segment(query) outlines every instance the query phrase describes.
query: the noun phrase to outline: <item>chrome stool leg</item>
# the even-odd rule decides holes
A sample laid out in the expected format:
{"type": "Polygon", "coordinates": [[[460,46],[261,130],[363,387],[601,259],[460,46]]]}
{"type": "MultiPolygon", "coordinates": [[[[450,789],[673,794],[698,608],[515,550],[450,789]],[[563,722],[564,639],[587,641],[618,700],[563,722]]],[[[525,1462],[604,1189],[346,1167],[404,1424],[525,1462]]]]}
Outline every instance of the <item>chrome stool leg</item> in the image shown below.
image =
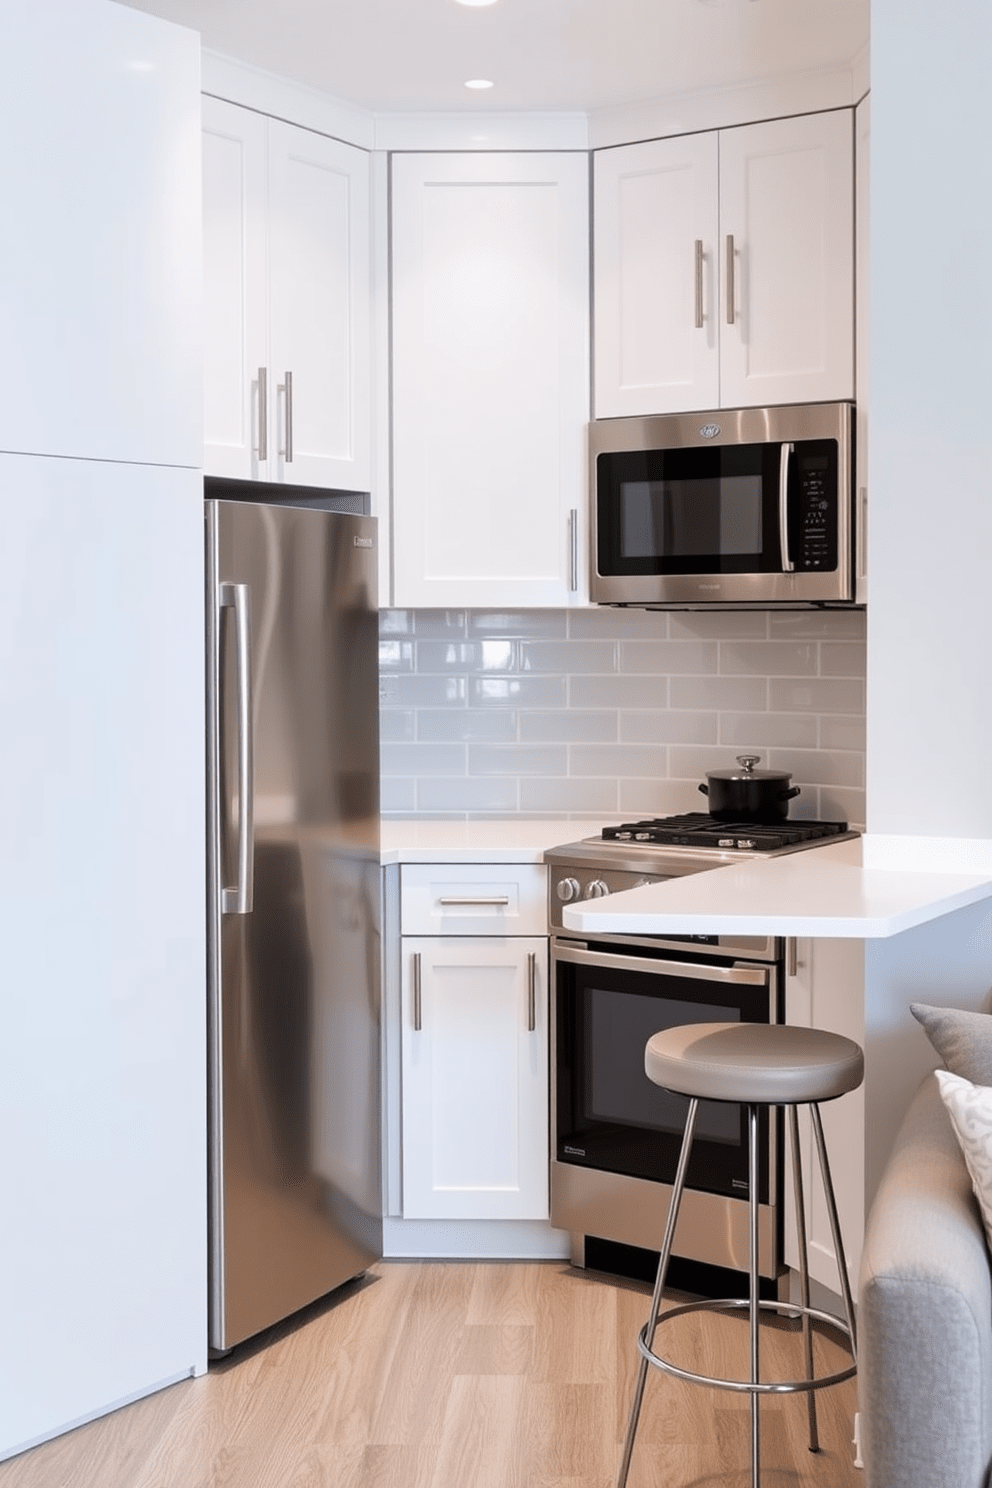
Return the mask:
{"type": "Polygon", "coordinates": [[[811,1102],[810,1107],[833,1240],[851,1345],[852,1357],[856,1364],[857,1356],[856,1326],[853,1302],[845,1253],[843,1244],[818,1103],[811,1102]]]}
{"type": "MultiPolygon", "coordinates": [[[[806,1222],[799,1137],[798,1111],[794,1104],[789,1109],[797,1234],[800,1268],[801,1303],[805,1310],[810,1307],[810,1296],[806,1231],[806,1222]]],[[[811,1318],[807,1310],[802,1313],[803,1336],[806,1376],[810,1380],[814,1379],[811,1318]]],[[[806,1392],[809,1430],[809,1451],[816,1453],[819,1449],[815,1397],[815,1393],[811,1390],[806,1392]]]]}
{"type": "MultiPolygon", "coordinates": [[[[649,1347],[653,1342],[682,1196],[699,1100],[693,1097],[690,1102],[678,1165],[672,1193],[649,1316],[642,1334],[649,1347]]],[[[643,1397],[644,1387],[649,1366],[647,1356],[641,1355],[616,1487],[625,1488],[643,1397]]]]}
{"type": "MultiPolygon", "coordinates": [[[[759,1349],[759,1183],[758,1160],[759,1150],[758,1119],[758,1106],[748,1104],[749,1146],[749,1207],[750,1229],[749,1258],[749,1308],[750,1382],[756,1385],[760,1380],[759,1349]]],[[[750,1395],[752,1488],[759,1488],[760,1460],[759,1427],[759,1394],[753,1390],[750,1395]]]]}

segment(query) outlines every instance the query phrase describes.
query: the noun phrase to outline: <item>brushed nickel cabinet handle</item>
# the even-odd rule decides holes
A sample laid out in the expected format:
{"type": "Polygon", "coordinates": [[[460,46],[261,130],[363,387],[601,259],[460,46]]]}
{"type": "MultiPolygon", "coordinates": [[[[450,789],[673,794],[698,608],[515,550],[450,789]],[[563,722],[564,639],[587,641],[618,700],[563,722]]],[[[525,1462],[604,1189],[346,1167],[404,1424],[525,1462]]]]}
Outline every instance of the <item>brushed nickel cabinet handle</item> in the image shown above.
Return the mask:
{"type": "Polygon", "coordinates": [[[695,266],[694,270],[695,306],[695,327],[699,329],[703,328],[704,322],[703,293],[703,268],[704,264],[703,243],[702,239],[696,239],[694,255],[695,266]]]}
{"type": "Polygon", "coordinates": [[[569,514],[569,559],[570,569],[569,586],[570,592],[576,592],[578,588],[578,509],[572,508],[569,514]]]}
{"type": "Polygon", "coordinates": [[[422,990],[421,967],[421,953],[417,952],[413,956],[413,1021],[414,1031],[422,1031],[422,990]]]}
{"type": "Polygon", "coordinates": [[[279,391],[283,393],[284,403],[284,448],[281,452],[287,464],[293,462],[293,371],[286,370],[284,383],[280,385],[279,391]]]}
{"type": "Polygon", "coordinates": [[[267,368],[259,366],[257,379],[258,395],[258,426],[257,457],[260,462],[267,461],[267,422],[268,418],[267,377],[267,368]]]}
{"type": "Polygon", "coordinates": [[[736,317],[735,290],[735,251],[734,238],[733,234],[728,234],[726,240],[726,289],[727,311],[727,324],[734,325],[736,317]]]}
{"type": "Polygon", "coordinates": [[[530,952],[528,956],[528,1031],[533,1033],[536,1029],[536,982],[537,960],[536,953],[530,952]]]}
{"type": "Polygon", "coordinates": [[[789,937],[787,940],[787,974],[791,979],[796,977],[798,968],[797,941],[796,937],[789,937]]]}
{"type": "Polygon", "coordinates": [[[438,902],[440,906],[488,906],[507,907],[510,902],[509,896],[453,896],[439,897],[438,902]]]}

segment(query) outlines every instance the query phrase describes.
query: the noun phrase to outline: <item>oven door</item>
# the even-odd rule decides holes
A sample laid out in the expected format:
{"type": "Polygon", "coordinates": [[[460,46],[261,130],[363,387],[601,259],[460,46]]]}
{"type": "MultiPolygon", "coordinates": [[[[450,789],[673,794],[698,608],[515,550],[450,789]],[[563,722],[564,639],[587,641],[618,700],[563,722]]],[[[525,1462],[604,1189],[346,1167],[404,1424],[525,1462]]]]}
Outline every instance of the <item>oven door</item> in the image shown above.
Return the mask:
{"type": "MultiPolygon", "coordinates": [[[[661,1029],[696,1022],[766,1022],[779,1020],[777,967],[767,965],[684,961],[558,940],[554,949],[555,1029],[554,1156],[557,1162],[667,1184],[673,1183],[689,1104],[688,1099],[657,1087],[644,1072],[644,1051],[648,1039],[661,1029]]],[[[748,1197],[747,1115],[739,1104],[703,1101],[699,1108],[687,1179],[688,1188],[738,1198],[748,1197]]],[[[778,1148],[776,1111],[760,1111],[759,1199],[769,1203],[770,1153],[778,1148]]]]}

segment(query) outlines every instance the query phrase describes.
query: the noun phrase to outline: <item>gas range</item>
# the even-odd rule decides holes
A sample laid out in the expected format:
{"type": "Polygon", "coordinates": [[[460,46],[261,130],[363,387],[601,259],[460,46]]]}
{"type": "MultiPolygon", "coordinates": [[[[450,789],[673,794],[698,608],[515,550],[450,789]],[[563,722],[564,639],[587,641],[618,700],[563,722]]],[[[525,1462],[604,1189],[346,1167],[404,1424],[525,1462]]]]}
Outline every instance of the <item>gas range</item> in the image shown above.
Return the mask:
{"type": "Polygon", "coordinates": [[[604,827],[599,835],[547,849],[543,858],[550,868],[550,915],[553,934],[562,930],[561,912],[563,905],[693,873],[708,871],[744,860],[784,855],[859,836],[844,822],[821,822],[789,819],[773,824],[721,822],[704,811],[604,827]]]}

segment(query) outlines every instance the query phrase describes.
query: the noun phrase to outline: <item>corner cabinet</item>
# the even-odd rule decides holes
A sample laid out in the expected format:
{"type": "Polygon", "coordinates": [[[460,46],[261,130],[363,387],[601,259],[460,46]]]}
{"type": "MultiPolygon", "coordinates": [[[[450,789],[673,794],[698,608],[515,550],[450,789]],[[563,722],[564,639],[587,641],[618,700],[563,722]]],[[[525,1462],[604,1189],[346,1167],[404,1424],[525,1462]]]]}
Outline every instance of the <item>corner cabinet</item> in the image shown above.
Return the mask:
{"type": "Polygon", "coordinates": [[[205,468],[208,474],[355,490],[369,490],[371,458],[370,321],[370,160],[366,151],[211,97],[203,97],[203,147],[205,468]]]}
{"type": "Polygon", "coordinates": [[[595,417],[846,399],[854,396],[853,121],[848,109],[603,150],[595,153],[594,216],[595,417]]]}
{"type": "Polygon", "coordinates": [[[588,157],[578,153],[399,154],[392,161],[393,452],[393,604],[412,607],[561,607],[586,603],[585,431],[589,413],[589,290],[588,157]]]}
{"type": "Polygon", "coordinates": [[[546,1220],[548,1216],[548,967],[545,869],[537,865],[414,865],[401,867],[401,941],[402,1213],[404,1219],[546,1220]]]}

